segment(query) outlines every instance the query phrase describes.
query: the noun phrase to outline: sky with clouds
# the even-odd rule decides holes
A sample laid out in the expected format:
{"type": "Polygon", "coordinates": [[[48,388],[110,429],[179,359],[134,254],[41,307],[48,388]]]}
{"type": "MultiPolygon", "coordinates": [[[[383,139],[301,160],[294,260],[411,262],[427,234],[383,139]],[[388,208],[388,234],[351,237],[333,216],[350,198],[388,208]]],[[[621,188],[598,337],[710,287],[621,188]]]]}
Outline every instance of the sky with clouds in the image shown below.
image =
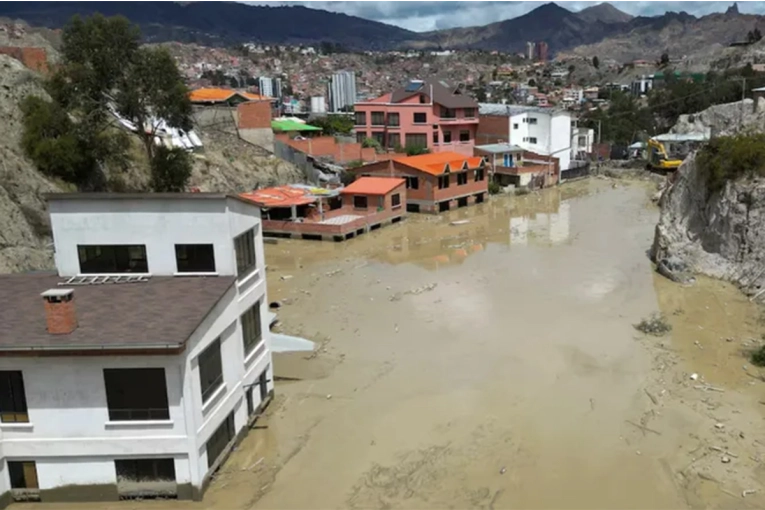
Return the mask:
{"type": "MultiPolygon", "coordinates": [[[[409,2],[395,1],[251,1],[246,3],[264,5],[303,5],[308,7],[343,13],[382,22],[415,31],[425,31],[464,26],[482,25],[523,15],[546,2],[526,1],[473,1],[435,2],[415,1],[409,2]]],[[[641,1],[616,1],[611,3],[619,9],[633,15],[653,16],[669,11],[684,11],[699,16],[716,12],[724,12],[733,2],[707,1],[693,1],[687,2],[673,1],[663,2],[641,1]]],[[[741,13],[765,14],[765,2],[738,2],[738,8],[741,13]]],[[[600,3],[592,1],[556,2],[569,10],[576,11],[600,3]]]]}

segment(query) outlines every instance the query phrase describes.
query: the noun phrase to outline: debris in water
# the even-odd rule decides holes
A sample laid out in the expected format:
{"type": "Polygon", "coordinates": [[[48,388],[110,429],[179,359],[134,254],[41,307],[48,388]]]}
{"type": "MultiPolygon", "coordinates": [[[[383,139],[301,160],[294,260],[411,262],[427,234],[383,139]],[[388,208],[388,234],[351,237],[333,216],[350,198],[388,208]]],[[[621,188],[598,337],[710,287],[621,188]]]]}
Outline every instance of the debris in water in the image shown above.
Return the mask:
{"type": "Polygon", "coordinates": [[[331,394],[327,394],[326,399],[328,400],[332,398],[332,395],[331,394]]]}
{"type": "Polygon", "coordinates": [[[742,491],[742,497],[745,497],[749,495],[754,494],[758,492],[756,489],[748,489],[742,491]]]}
{"type": "Polygon", "coordinates": [[[470,223],[470,220],[457,220],[452,222],[449,224],[455,226],[459,225],[462,225],[470,223]]]}
{"type": "Polygon", "coordinates": [[[725,464],[730,463],[731,461],[731,459],[727,456],[722,456],[721,458],[721,462],[725,464]]]}
{"type": "Polygon", "coordinates": [[[283,275],[279,278],[282,280],[288,280],[293,278],[293,276],[291,275],[283,275]]]}
{"type": "Polygon", "coordinates": [[[698,376],[699,377],[697,373],[694,373],[690,375],[690,379],[694,381],[698,380],[698,376]]]}
{"type": "Polygon", "coordinates": [[[719,423],[719,422],[715,424],[715,428],[718,428],[716,429],[720,430],[724,429],[725,425],[723,423],[719,423]]]}
{"type": "Polygon", "coordinates": [[[664,316],[660,314],[653,314],[648,318],[644,318],[638,323],[634,325],[634,328],[645,334],[649,334],[653,336],[662,336],[671,331],[672,329],[671,325],[669,324],[664,316]]]}
{"type": "Polygon", "coordinates": [[[269,308],[272,309],[277,309],[281,307],[281,303],[277,301],[276,301],[269,303],[269,308]]]}
{"type": "Polygon", "coordinates": [[[506,467],[503,466],[500,470],[499,473],[501,474],[505,474],[506,470],[506,467]]]}

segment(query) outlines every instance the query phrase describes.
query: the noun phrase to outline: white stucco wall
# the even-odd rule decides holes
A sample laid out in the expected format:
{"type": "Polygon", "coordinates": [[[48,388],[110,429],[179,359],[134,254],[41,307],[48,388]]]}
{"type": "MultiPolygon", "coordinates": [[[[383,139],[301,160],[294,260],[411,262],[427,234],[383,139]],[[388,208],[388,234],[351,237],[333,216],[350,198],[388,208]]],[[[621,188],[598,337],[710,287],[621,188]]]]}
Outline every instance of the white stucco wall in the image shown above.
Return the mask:
{"type": "Polygon", "coordinates": [[[571,140],[571,116],[566,112],[551,112],[531,111],[512,116],[511,121],[511,133],[510,142],[527,150],[543,155],[549,154],[560,159],[561,170],[567,170],[570,164],[571,140]],[[530,123],[528,119],[536,119],[536,123],[530,123]],[[530,142],[531,138],[536,138],[536,143],[530,142]],[[513,129],[517,123],[519,129],[513,129]]]}
{"type": "Polygon", "coordinates": [[[259,209],[230,198],[222,197],[218,199],[182,198],[166,199],[139,198],[71,199],[50,201],[49,206],[55,249],[55,260],[60,276],[72,276],[80,273],[77,245],[142,244],[146,245],[149,274],[158,275],[172,275],[176,273],[175,244],[214,244],[216,272],[221,275],[234,275],[236,271],[233,238],[246,229],[232,230],[231,217],[246,214],[250,219],[249,223],[251,227],[259,222],[259,209]]]}
{"type": "MultiPolygon", "coordinates": [[[[271,364],[263,243],[258,209],[230,198],[161,201],[150,199],[63,200],[50,202],[56,249],[56,261],[62,275],[79,274],[76,244],[146,244],[151,274],[175,274],[174,243],[211,243],[215,245],[216,267],[220,274],[236,274],[236,260],[233,238],[254,227],[257,267],[246,275],[241,275],[188,340],[184,353],[172,356],[118,356],[0,357],[0,370],[22,370],[30,422],[26,424],[0,423],[0,493],[9,489],[6,460],[32,460],[36,462],[40,489],[47,489],[65,485],[116,483],[114,460],[129,457],[174,457],[177,482],[200,486],[208,471],[205,442],[231,411],[235,410],[235,428],[238,433],[248,421],[244,387],[254,383],[271,364]],[[165,369],[170,419],[150,422],[109,422],[103,368],[140,368],[161,367],[165,369]],[[207,403],[202,404],[198,356],[215,338],[220,338],[224,385],[207,403]],[[245,359],[240,316],[259,301],[261,309],[261,326],[264,342],[245,359]]],[[[253,395],[254,408],[261,403],[257,386],[253,395]]]]}

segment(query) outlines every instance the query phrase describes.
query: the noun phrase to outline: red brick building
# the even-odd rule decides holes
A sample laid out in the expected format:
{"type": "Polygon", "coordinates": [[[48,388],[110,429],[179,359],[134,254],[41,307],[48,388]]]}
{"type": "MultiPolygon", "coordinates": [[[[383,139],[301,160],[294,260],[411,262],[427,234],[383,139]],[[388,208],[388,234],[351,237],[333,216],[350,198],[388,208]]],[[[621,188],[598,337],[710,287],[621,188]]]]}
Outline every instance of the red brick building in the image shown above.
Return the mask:
{"type": "Polygon", "coordinates": [[[444,152],[408,157],[396,158],[389,161],[370,164],[353,170],[357,175],[381,177],[396,177],[405,179],[407,191],[406,209],[410,212],[436,213],[485,201],[488,191],[488,183],[484,160],[480,157],[467,157],[458,153],[444,152]]]}

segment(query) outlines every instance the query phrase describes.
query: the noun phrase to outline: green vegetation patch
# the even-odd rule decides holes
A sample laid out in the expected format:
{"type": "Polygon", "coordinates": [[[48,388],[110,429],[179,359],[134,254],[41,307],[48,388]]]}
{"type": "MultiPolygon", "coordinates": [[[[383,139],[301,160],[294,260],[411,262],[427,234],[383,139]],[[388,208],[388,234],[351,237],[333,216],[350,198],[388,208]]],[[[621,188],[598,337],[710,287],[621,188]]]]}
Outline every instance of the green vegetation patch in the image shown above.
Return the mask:
{"type": "Polygon", "coordinates": [[[758,133],[719,137],[712,140],[699,151],[696,161],[697,167],[707,179],[708,187],[711,192],[719,191],[728,181],[746,177],[765,176],[765,134],[758,133]]]}

